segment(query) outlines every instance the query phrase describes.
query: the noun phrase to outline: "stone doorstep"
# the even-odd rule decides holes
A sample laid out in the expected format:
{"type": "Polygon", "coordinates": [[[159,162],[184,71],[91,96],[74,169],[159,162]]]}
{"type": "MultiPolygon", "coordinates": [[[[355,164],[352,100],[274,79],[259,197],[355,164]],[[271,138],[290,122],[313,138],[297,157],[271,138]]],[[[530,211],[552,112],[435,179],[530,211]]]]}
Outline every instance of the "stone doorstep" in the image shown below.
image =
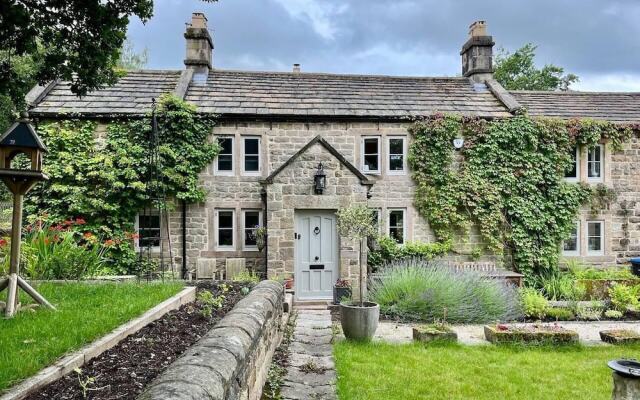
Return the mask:
{"type": "Polygon", "coordinates": [[[177,294],[154,307],[138,317],[118,327],[110,333],[77,351],[65,356],[50,366],[45,368],[33,376],[10,388],[0,396],[0,400],[20,400],[50,383],[62,377],[113,347],[128,336],[137,332],[145,326],[163,316],[167,313],[195,300],[196,294],[196,287],[186,287],[177,294]]]}

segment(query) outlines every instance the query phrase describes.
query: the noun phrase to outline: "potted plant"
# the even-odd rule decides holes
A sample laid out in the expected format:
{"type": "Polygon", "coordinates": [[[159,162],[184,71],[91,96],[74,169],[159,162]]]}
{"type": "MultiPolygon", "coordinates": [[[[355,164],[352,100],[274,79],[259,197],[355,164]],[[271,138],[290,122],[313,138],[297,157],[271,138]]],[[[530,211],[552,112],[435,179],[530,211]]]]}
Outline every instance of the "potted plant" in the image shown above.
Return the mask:
{"type": "Polygon", "coordinates": [[[362,262],[363,244],[368,237],[377,234],[377,228],[373,216],[373,212],[364,205],[358,205],[338,210],[337,214],[337,221],[338,231],[341,237],[351,239],[358,242],[359,296],[359,302],[340,303],[342,329],[347,339],[358,340],[371,340],[377,328],[380,310],[378,303],[364,301],[364,274],[362,262]]]}
{"type": "Polygon", "coordinates": [[[289,276],[284,278],[284,282],[283,282],[285,290],[286,289],[293,289],[294,281],[294,280],[293,276],[289,276]]]}
{"type": "Polygon", "coordinates": [[[333,303],[337,305],[340,304],[341,300],[346,298],[349,299],[351,298],[352,294],[351,284],[349,280],[345,279],[338,279],[334,285],[333,290],[333,303]]]}
{"type": "Polygon", "coordinates": [[[264,249],[266,242],[266,228],[262,226],[256,226],[255,233],[254,233],[256,240],[256,244],[259,251],[261,251],[264,249]]]}

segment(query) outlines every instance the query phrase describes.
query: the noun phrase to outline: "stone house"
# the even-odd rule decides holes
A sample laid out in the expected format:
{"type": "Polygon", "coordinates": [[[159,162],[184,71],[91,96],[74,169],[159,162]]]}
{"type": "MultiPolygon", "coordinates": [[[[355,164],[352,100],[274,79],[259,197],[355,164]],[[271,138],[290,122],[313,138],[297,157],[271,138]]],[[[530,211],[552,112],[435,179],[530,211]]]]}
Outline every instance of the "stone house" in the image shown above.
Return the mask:
{"type": "MultiPolygon", "coordinates": [[[[104,122],[117,118],[137,117],[149,111],[152,99],[170,91],[197,106],[199,112],[219,115],[219,122],[210,135],[223,146],[219,157],[201,173],[201,182],[209,194],[205,203],[183,205],[172,212],[168,227],[161,227],[160,218],[144,219],[140,233],[168,228],[179,264],[205,278],[228,268],[246,268],[272,276],[294,276],[297,299],[322,299],[330,297],[333,282],[340,277],[356,280],[357,247],[337,235],[335,209],[353,204],[364,204],[376,211],[381,233],[395,238],[398,242],[435,240],[427,222],[413,207],[414,186],[407,164],[407,152],[411,139],[406,132],[412,117],[430,115],[439,112],[486,118],[508,118],[523,107],[532,115],[566,118],[585,117],[627,123],[640,121],[640,93],[607,93],[506,91],[492,78],[492,50],[494,42],[482,21],[474,23],[461,52],[462,77],[405,77],[306,73],[296,64],[291,72],[259,72],[219,70],[212,65],[213,42],[204,15],[195,13],[185,32],[186,44],[185,69],[176,71],[134,70],[115,85],[78,98],[69,91],[69,82],[55,82],[33,89],[28,96],[31,116],[46,119],[65,118],[64,112],[104,122]],[[268,227],[267,249],[259,252],[254,234],[257,225],[268,227]],[[320,169],[326,174],[326,186],[320,195],[314,188],[314,177],[320,169]]],[[[616,264],[640,253],[640,180],[639,176],[640,144],[635,136],[621,152],[612,153],[605,142],[594,150],[576,149],[576,168],[566,179],[604,184],[617,190],[619,201],[595,215],[585,208],[576,224],[575,234],[563,246],[564,255],[599,264],[616,264]]],[[[463,245],[457,257],[465,257],[463,245]]]]}

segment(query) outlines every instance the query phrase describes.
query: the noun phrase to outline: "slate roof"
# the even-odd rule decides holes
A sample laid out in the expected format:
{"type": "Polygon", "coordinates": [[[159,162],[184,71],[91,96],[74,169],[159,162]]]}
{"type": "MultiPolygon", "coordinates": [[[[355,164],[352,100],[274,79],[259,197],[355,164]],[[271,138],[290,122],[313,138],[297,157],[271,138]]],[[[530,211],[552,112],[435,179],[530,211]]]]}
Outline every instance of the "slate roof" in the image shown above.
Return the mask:
{"type": "Polygon", "coordinates": [[[174,90],[180,77],[181,71],[140,70],[128,72],[126,76],[122,77],[115,85],[89,93],[81,98],[71,93],[69,82],[58,82],[53,87],[39,103],[29,112],[35,115],[54,115],[60,113],[101,114],[107,115],[120,114],[131,115],[147,113],[151,108],[151,99],[174,90]]]}
{"type": "Polygon", "coordinates": [[[521,105],[525,107],[530,115],[537,116],[557,117],[565,119],[576,118],[583,118],[604,119],[614,122],[623,123],[640,122],[640,93],[588,92],[576,92],[572,91],[562,92],[522,91],[512,91],[510,92],[521,105]]]}
{"type": "Polygon", "coordinates": [[[191,75],[184,75],[181,70],[164,71],[154,70],[131,71],[114,86],[95,91],[81,98],[71,93],[69,82],[58,82],[51,85],[51,90],[39,96],[37,89],[32,100],[35,104],[30,113],[34,116],[55,117],[62,113],[76,113],[87,116],[143,115],[150,110],[151,99],[170,92],[186,93],[185,99],[196,105],[201,112],[220,114],[225,117],[241,117],[355,118],[388,119],[432,114],[438,112],[493,118],[510,116],[509,110],[519,103],[526,108],[531,115],[567,118],[583,117],[609,120],[622,123],[640,122],[640,93],[539,92],[535,91],[511,91],[514,101],[509,101],[507,92],[481,84],[472,84],[469,79],[461,77],[428,78],[308,73],[246,72],[214,69],[201,81],[196,76],[186,88],[191,75]]]}
{"type": "Polygon", "coordinates": [[[310,117],[317,116],[346,117],[403,117],[421,115],[430,115],[436,112],[455,113],[472,116],[501,117],[510,115],[502,104],[493,96],[485,85],[474,85],[466,78],[434,78],[346,75],[309,73],[242,72],[237,71],[213,70],[208,75],[206,83],[191,83],[184,99],[195,104],[201,112],[229,115],[294,116],[310,117]]]}

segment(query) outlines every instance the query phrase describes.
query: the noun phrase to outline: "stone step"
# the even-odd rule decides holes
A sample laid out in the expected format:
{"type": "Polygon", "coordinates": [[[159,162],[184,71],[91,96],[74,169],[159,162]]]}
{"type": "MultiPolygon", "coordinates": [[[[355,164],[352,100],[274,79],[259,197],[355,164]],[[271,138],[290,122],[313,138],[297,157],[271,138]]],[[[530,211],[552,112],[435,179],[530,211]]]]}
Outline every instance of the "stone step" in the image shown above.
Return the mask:
{"type": "Polygon", "coordinates": [[[330,301],[324,300],[294,300],[293,305],[294,309],[299,310],[327,310],[330,304],[330,301]]]}

